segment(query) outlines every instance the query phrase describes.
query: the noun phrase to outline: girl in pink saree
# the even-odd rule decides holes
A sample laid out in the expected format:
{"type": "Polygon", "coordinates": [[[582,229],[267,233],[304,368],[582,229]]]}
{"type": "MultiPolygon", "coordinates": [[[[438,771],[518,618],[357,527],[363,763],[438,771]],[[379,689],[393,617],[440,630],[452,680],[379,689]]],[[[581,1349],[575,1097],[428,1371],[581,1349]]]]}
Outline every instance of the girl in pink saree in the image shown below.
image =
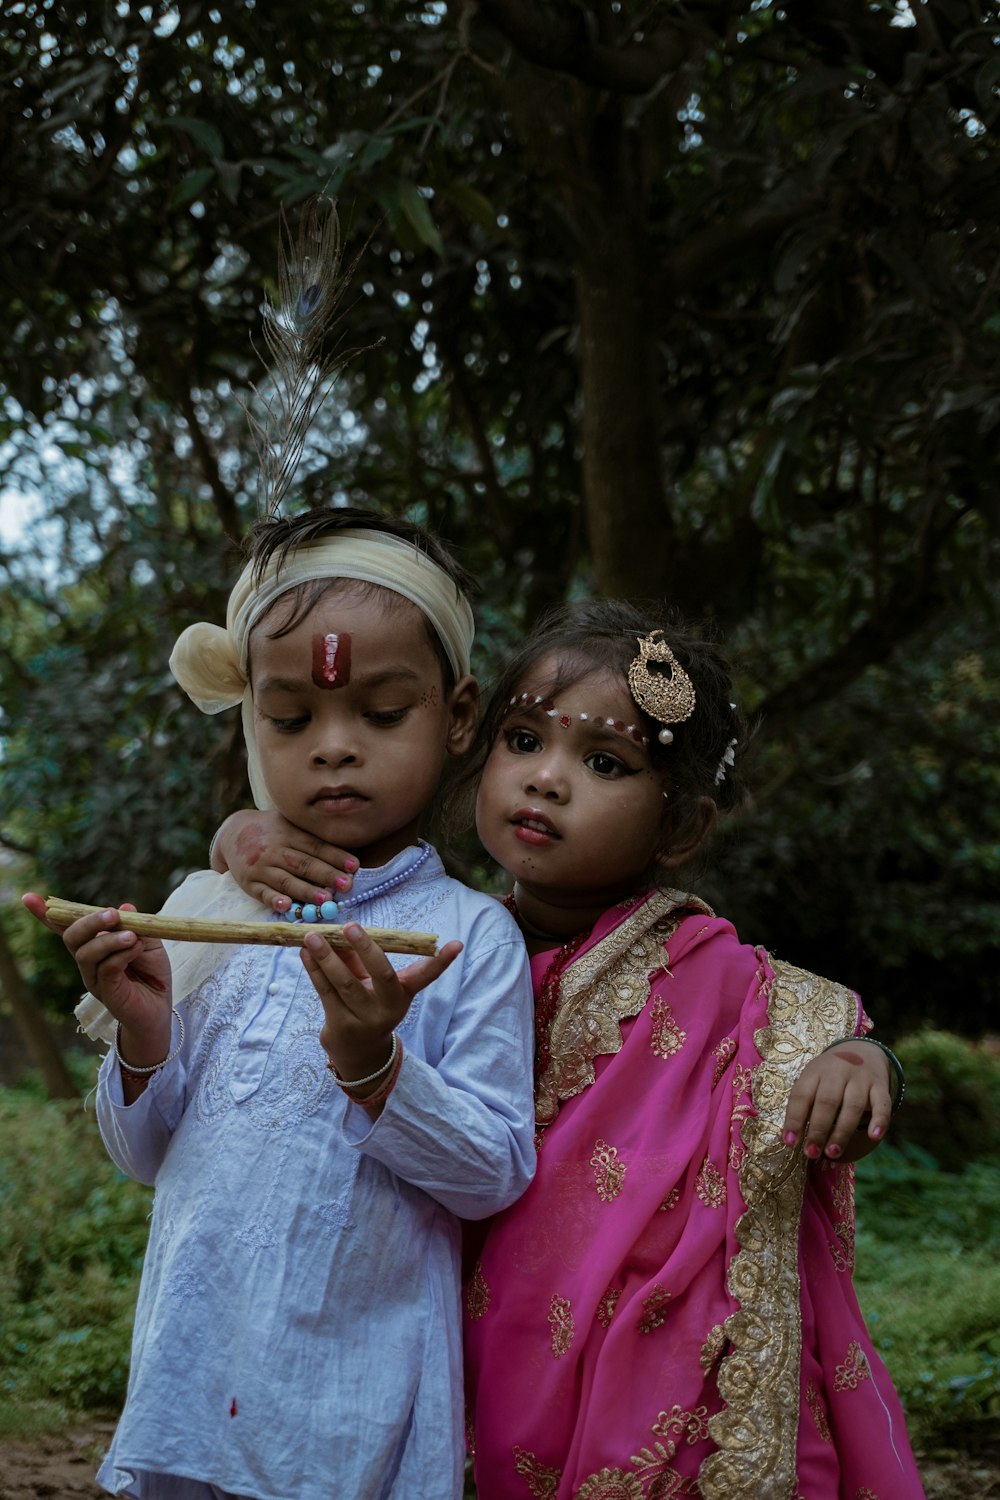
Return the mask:
{"type": "Polygon", "coordinates": [[[477,824],[484,846],[515,880],[509,900],[528,942],[535,980],[537,1175],[525,1195],[493,1221],[470,1265],[465,1291],[468,1427],[479,1500],[581,1500],[914,1500],[923,1495],[898,1399],[868,1337],[853,1289],[853,1173],[849,1163],[881,1138],[903,1079],[894,1058],[864,1035],[871,1029],[855,994],[748,946],[698,899],[659,885],[654,874],[689,855],[739,794],[734,752],[745,735],[721,657],[678,627],[662,630],[626,605],[596,603],[561,611],[538,629],[500,682],[484,719],[477,824]]]}

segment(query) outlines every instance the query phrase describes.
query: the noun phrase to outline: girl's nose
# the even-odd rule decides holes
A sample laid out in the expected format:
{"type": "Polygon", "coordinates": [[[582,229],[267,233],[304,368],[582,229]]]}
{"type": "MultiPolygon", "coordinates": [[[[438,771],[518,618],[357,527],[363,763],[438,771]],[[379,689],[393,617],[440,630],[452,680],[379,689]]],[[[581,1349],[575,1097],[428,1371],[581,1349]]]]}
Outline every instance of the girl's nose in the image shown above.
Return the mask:
{"type": "Polygon", "coordinates": [[[554,758],[547,756],[532,756],[526,770],[524,788],[526,792],[530,792],[556,802],[564,801],[569,792],[567,780],[554,758]]]}

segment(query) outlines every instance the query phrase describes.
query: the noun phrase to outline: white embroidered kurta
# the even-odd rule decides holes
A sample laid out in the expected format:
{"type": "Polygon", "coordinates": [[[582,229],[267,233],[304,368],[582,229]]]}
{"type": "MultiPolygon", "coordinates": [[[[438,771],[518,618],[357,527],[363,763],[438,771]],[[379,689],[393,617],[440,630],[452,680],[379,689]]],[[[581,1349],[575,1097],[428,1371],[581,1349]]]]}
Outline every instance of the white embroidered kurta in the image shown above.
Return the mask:
{"type": "MultiPolygon", "coordinates": [[[[98,1479],[112,1492],[143,1497],[155,1494],[155,1472],[181,1473],[260,1500],[451,1500],[462,1493],[463,1458],[458,1216],[484,1218],[514,1201],[525,1188],[534,1168],[530,978],[522,940],[503,906],[449,879],[435,853],[403,886],[350,912],[369,925],[420,929],[465,942],[464,951],[438,981],[418,995],[398,1031],[406,1051],[397,1084],[377,1121],[346,1099],[327,1070],[318,1039],[323,1011],[296,949],[243,947],[178,1006],[187,1027],[183,1052],[126,1108],[114,1058],[104,1061],[98,1093],[98,1117],[108,1151],[124,1172],[157,1188],[137,1310],[127,1404],[98,1479]]],[[[417,856],[411,848],[382,870],[360,871],[354,889],[378,884],[417,856]]],[[[397,968],[414,960],[393,955],[397,968]]]]}

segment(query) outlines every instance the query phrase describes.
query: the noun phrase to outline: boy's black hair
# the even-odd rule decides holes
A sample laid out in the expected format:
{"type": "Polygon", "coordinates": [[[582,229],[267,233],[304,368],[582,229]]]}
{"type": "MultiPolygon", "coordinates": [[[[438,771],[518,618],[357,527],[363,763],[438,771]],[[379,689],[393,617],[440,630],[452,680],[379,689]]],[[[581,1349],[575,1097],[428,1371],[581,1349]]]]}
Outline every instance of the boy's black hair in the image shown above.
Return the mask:
{"type": "Polygon", "coordinates": [[[658,629],[690,678],[696,693],[696,709],[688,720],[672,726],[673,742],[664,746],[657,737],[663,725],[636,706],[635,714],[649,740],[649,753],[653,766],[668,773],[669,796],[664,800],[663,853],[668,855],[672,847],[696,847],[704,825],[703,799],[708,798],[719,811],[732,811],[745,800],[743,767],[751,732],[738,706],[728,661],[720,649],[686,624],[676,612],[665,607],[643,610],[625,601],[604,599],[561,604],[543,615],[513,658],[507,663],[488,695],[472,749],[460,778],[463,789],[475,784],[508,716],[510,701],[541,658],[555,656],[559,667],[553,679],[542,683],[532,677],[532,689],[552,699],[596,669],[606,669],[621,679],[628,691],[628,668],[638,653],[638,641],[658,629]],[[726,765],[724,778],[717,779],[733,739],[737,741],[734,766],[726,765]]]}
{"type": "MultiPolygon", "coordinates": [[[[254,565],[256,579],[261,576],[273,558],[279,566],[295,550],[347,530],[363,529],[388,535],[410,543],[434,562],[454,584],[457,592],[469,596],[473,591],[473,579],[438,539],[419,525],[404,518],[358,507],[323,505],[289,516],[257,522],[251,529],[244,544],[246,559],[254,565]]],[[[280,638],[294,628],[325,594],[333,591],[383,597],[389,609],[408,601],[381,585],[353,579],[338,579],[334,577],[295,585],[278,601],[288,609],[272,638],[280,638]]],[[[455,686],[455,676],[442,642],[429,619],[421,612],[429,641],[442,666],[445,692],[455,686]]]]}

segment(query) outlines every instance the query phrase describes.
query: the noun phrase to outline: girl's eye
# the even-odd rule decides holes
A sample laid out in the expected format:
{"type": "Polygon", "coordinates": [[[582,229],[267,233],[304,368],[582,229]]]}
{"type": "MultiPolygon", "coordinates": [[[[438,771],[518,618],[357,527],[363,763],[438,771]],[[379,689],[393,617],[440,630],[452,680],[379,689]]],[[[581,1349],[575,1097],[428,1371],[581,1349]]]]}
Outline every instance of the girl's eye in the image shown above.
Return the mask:
{"type": "Polygon", "coordinates": [[[585,764],[597,774],[603,777],[618,778],[634,774],[633,769],[608,751],[593,751],[585,757],[585,764]]]}
{"type": "Polygon", "coordinates": [[[365,714],[365,718],[376,727],[390,727],[400,723],[404,720],[408,711],[406,707],[397,709],[374,711],[370,711],[365,714]]]}
{"type": "Polygon", "coordinates": [[[537,735],[528,729],[520,728],[514,728],[504,731],[503,739],[508,749],[517,754],[527,754],[534,753],[541,748],[541,743],[537,735]]]}

